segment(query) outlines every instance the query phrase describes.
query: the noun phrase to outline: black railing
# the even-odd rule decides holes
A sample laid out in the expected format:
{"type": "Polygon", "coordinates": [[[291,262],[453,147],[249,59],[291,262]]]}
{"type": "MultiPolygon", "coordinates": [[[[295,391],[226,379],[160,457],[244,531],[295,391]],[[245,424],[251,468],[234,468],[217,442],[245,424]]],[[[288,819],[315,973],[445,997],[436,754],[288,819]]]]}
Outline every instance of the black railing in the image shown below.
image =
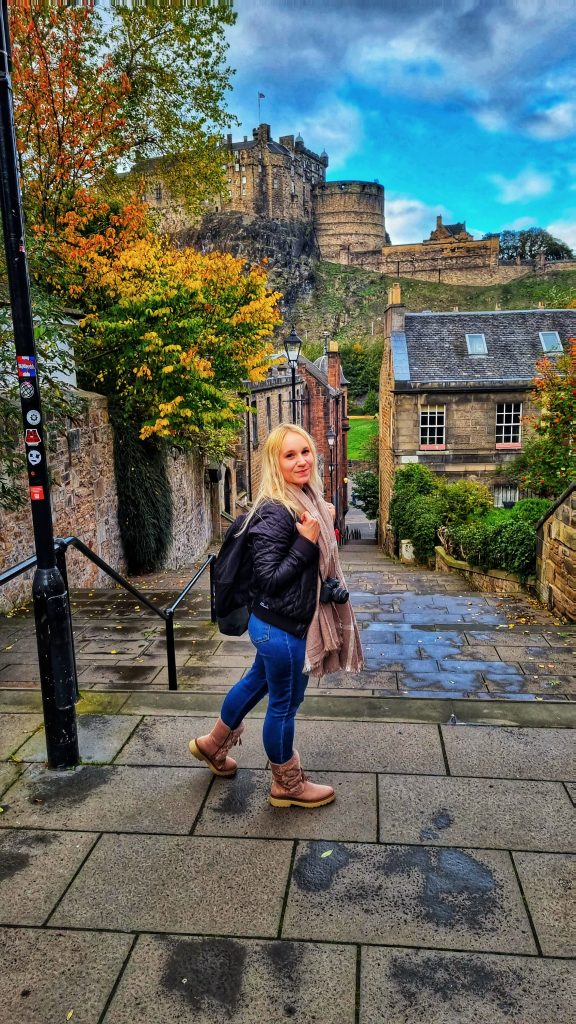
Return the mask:
{"type": "MultiPolygon", "coordinates": [[[[78,538],[71,536],[55,540],[54,544],[58,567],[67,587],[66,552],[72,546],[91,561],[117,583],[135,597],[151,611],[164,620],[166,633],[168,680],[168,690],[178,690],[175,649],[174,626],[174,613],[203,574],[208,568],[210,573],[210,597],[211,621],[216,622],[214,595],[214,563],[216,558],[214,554],[209,555],[196,573],[170,605],[161,608],[148,599],[144,593],[134,586],[96,554],[78,538]]],[[[0,587],[10,582],[28,570],[34,568],[37,563],[36,557],[31,557],[0,573],[0,587]]]]}

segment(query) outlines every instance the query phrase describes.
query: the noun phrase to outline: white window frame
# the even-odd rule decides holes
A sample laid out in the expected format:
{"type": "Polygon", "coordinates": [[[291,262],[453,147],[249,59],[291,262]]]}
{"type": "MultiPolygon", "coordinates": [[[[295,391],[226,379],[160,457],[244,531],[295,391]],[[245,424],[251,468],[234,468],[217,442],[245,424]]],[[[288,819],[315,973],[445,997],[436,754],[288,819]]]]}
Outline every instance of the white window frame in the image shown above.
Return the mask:
{"type": "Polygon", "coordinates": [[[522,429],[521,425],[522,417],[522,402],[504,402],[496,404],[496,418],[495,441],[496,449],[519,449],[522,445],[522,429]],[[512,434],[517,426],[518,436],[517,440],[512,440],[512,434]],[[501,440],[499,440],[499,428],[501,428],[501,440]]]}
{"type": "Polygon", "coordinates": [[[540,331],[539,335],[543,350],[546,354],[557,353],[563,353],[564,349],[558,331],[540,331]],[[547,347],[545,340],[545,335],[554,335],[557,343],[556,347],[547,347]]]}
{"type": "Polygon", "coordinates": [[[487,346],[484,333],[477,332],[475,333],[466,333],[465,336],[468,350],[468,354],[473,356],[480,355],[487,355],[487,346]],[[474,351],[471,346],[475,343],[470,339],[481,339],[481,341],[476,343],[484,346],[478,351],[474,351]]]}
{"type": "Polygon", "coordinates": [[[419,450],[430,451],[446,449],[446,405],[422,405],[419,411],[419,450]],[[424,425],[423,418],[428,416],[428,422],[424,425]],[[432,415],[434,418],[434,423],[429,422],[432,415]],[[431,442],[430,439],[431,435],[436,439],[431,442]],[[441,424],[437,423],[440,416],[441,418],[441,424]],[[443,437],[441,441],[437,440],[439,436],[443,437]],[[438,433],[441,426],[441,435],[438,433]],[[427,440],[422,440],[425,435],[427,440]]]}

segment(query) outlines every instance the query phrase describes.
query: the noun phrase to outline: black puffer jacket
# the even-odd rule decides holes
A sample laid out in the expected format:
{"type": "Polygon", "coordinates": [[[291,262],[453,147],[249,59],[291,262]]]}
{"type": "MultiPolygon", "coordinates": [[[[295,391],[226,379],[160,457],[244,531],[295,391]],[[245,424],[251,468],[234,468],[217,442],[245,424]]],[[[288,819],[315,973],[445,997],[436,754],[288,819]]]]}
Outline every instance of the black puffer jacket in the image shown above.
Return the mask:
{"type": "Polygon", "coordinates": [[[248,526],[249,544],[253,560],[252,611],[257,617],[300,638],[304,638],[315,611],[319,565],[319,546],[301,536],[296,528],[294,516],[282,505],[271,501],[261,504],[248,526]]]}

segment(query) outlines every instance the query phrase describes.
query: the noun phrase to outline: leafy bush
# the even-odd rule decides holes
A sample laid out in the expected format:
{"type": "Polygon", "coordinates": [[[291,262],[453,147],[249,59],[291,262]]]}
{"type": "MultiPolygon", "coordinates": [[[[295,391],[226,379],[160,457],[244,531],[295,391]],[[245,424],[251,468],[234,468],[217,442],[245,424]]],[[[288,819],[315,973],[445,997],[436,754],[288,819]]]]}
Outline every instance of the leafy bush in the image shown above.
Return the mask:
{"type": "Polygon", "coordinates": [[[489,523],[486,518],[478,521],[461,524],[450,530],[450,538],[457,549],[456,553],[465,561],[472,565],[486,569],[490,567],[492,539],[497,523],[489,523]]]}
{"type": "Polygon", "coordinates": [[[516,520],[520,519],[529,523],[534,527],[551,506],[552,502],[545,498],[526,498],[517,502],[510,511],[510,515],[512,519],[516,520]]]}
{"type": "Polygon", "coordinates": [[[473,517],[482,517],[493,508],[493,502],[491,494],[487,487],[474,481],[461,480],[455,483],[440,482],[440,491],[444,504],[444,512],[443,525],[449,527],[466,522],[473,517]]]}
{"type": "Polygon", "coordinates": [[[418,495],[429,495],[438,489],[438,478],[427,467],[417,464],[410,464],[396,471],[389,515],[391,526],[398,540],[408,538],[412,539],[411,530],[412,521],[408,509],[410,501],[418,495]]]}
{"type": "Polygon", "coordinates": [[[434,558],[434,551],[437,540],[437,530],[442,524],[444,516],[444,504],[442,496],[438,491],[425,495],[416,495],[411,499],[406,507],[406,515],[410,525],[410,531],[407,535],[412,541],[415,556],[419,562],[425,562],[430,558],[434,558]]]}
{"type": "Polygon", "coordinates": [[[494,527],[492,532],[490,556],[491,568],[499,568],[507,572],[513,573],[524,579],[534,571],[535,566],[537,537],[533,524],[518,516],[510,516],[508,520],[494,527]]]}
{"type": "Polygon", "coordinates": [[[370,389],[364,402],[363,411],[365,415],[374,415],[378,414],[379,408],[379,399],[377,391],[373,389],[370,389]]]}
{"type": "Polygon", "coordinates": [[[369,519],[373,519],[377,518],[379,509],[379,477],[377,473],[368,471],[357,473],[354,478],[352,497],[353,502],[363,509],[369,519]]]}

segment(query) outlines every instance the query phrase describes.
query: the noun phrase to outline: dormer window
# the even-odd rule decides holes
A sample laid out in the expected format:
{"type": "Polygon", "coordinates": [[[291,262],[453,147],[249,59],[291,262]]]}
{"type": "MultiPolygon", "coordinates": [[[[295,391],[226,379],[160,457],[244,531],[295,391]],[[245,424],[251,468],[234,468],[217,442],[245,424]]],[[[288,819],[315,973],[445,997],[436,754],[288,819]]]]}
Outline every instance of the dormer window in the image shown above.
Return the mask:
{"type": "Polygon", "coordinates": [[[538,333],[545,353],[563,352],[563,346],[557,331],[543,331],[538,333]]]}
{"type": "Polygon", "coordinates": [[[467,334],[465,336],[469,355],[483,355],[487,354],[487,347],[484,333],[467,334]]]}

